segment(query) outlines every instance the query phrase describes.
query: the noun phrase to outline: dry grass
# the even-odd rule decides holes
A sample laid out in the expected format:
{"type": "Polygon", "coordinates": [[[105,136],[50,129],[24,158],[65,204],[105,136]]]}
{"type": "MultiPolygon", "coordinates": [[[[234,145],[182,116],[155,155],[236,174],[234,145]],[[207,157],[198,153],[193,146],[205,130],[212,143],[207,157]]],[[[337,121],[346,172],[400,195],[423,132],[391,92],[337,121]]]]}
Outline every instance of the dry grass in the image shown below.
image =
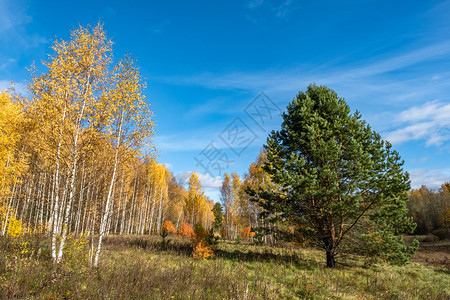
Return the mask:
{"type": "MultiPolygon", "coordinates": [[[[3,255],[0,256],[0,296],[4,299],[18,298],[43,299],[53,298],[82,299],[446,299],[450,298],[450,273],[444,266],[426,265],[414,262],[402,267],[383,264],[375,264],[368,267],[363,258],[357,257],[341,258],[342,263],[335,269],[331,270],[324,267],[324,256],[322,252],[312,249],[292,249],[272,247],[261,247],[249,245],[237,245],[231,242],[220,242],[216,250],[216,257],[208,260],[196,260],[191,257],[191,248],[188,241],[175,239],[168,243],[162,243],[160,238],[143,236],[129,236],[125,237],[109,237],[105,242],[105,248],[98,268],[90,268],[77,251],[68,256],[65,263],[54,270],[44,250],[37,256],[38,250],[30,259],[29,255],[17,255],[10,241],[2,241],[3,255]]],[[[45,241],[39,241],[33,245],[45,245],[45,241]]]]}

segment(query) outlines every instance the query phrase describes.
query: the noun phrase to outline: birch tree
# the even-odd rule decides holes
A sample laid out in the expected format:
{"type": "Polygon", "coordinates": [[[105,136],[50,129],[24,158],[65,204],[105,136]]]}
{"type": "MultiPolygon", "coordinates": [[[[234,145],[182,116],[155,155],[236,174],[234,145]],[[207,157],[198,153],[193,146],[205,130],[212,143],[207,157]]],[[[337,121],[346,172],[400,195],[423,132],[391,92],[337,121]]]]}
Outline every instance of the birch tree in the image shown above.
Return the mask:
{"type": "Polygon", "coordinates": [[[114,147],[115,151],[108,191],[105,207],[101,219],[97,249],[93,265],[97,266],[99,257],[101,251],[102,239],[105,233],[106,225],[110,216],[109,209],[111,204],[113,191],[119,166],[119,156],[124,147],[130,147],[137,150],[143,146],[149,146],[146,142],[152,137],[154,124],[152,120],[153,114],[145,101],[144,95],[142,91],[145,86],[142,82],[140,74],[134,60],[129,56],[125,56],[113,69],[111,78],[108,83],[112,88],[102,94],[99,109],[101,117],[106,116],[104,120],[106,124],[105,129],[111,143],[114,147]]]}

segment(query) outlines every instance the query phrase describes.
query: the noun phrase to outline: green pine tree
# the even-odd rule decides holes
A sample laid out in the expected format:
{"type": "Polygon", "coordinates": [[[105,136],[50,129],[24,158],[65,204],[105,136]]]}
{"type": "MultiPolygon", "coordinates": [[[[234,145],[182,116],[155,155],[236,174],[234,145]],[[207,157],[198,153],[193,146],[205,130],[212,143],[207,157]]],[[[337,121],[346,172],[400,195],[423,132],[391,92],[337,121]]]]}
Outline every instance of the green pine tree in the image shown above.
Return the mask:
{"type": "Polygon", "coordinates": [[[335,267],[336,255],[351,243],[356,248],[363,246],[364,251],[372,255],[378,255],[397,262],[405,262],[418,246],[415,242],[410,248],[404,245],[400,233],[410,232],[416,227],[410,218],[405,217],[406,209],[407,192],[410,188],[409,174],[402,170],[403,162],[397,152],[362,120],[358,110],[352,115],[346,102],[333,91],[323,86],[310,85],[306,92],[300,92],[294,100],[288,105],[280,131],[274,131],[269,135],[266,146],[268,161],[264,169],[271,175],[274,182],[282,186],[281,191],[256,191],[258,197],[252,197],[268,212],[280,220],[292,224],[301,225],[304,234],[317,246],[326,250],[327,267],[335,267]]]}
{"type": "Polygon", "coordinates": [[[220,203],[218,202],[216,202],[213,207],[212,211],[214,216],[214,220],[213,227],[214,229],[219,230],[223,225],[223,216],[222,207],[220,203]]]}

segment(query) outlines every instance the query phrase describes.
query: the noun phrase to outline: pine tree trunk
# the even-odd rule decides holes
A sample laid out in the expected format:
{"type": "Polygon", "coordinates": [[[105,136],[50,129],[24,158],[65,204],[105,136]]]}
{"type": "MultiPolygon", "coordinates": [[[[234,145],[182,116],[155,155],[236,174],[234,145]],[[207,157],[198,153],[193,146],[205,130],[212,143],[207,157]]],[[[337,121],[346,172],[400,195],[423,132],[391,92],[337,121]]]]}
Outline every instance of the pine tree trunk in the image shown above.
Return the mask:
{"type": "Polygon", "coordinates": [[[335,258],[335,250],[333,249],[331,250],[327,250],[326,253],[326,257],[327,261],[326,264],[328,268],[335,268],[336,263],[335,258]]]}

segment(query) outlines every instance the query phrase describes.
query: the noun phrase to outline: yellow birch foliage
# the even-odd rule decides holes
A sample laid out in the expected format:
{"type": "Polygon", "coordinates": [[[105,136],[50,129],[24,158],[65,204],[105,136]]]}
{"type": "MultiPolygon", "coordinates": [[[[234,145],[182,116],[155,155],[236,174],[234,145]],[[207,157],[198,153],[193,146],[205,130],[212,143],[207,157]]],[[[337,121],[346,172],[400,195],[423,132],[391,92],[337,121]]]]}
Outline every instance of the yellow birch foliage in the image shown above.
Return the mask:
{"type": "Polygon", "coordinates": [[[21,107],[19,103],[13,101],[11,95],[5,92],[0,92],[0,201],[10,193],[10,187],[24,169],[25,166],[24,161],[17,157],[17,145],[21,137],[23,121],[24,119],[21,107]]]}

